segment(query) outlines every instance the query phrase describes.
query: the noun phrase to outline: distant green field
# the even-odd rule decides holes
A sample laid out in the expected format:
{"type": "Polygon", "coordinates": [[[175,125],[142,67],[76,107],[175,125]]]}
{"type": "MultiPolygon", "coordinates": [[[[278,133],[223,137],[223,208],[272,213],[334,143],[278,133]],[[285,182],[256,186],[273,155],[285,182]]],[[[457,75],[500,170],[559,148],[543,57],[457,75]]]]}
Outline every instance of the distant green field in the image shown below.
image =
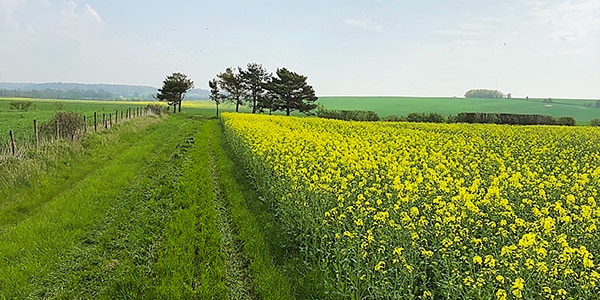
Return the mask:
{"type": "Polygon", "coordinates": [[[596,100],[582,100],[552,99],[552,103],[547,103],[540,99],[476,99],[454,98],[431,98],[409,97],[320,97],[318,103],[329,109],[352,110],[369,110],[374,111],[381,117],[393,115],[402,116],[413,112],[422,113],[436,112],[446,115],[467,112],[507,113],[548,115],[557,117],[568,116],[575,118],[579,125],[588,124],[590,120],[600,118],[600,109],[594,107],[596,100]]]}
{"type": "Polygon", "coordinates": [[[2,148],[9,138],[9,130],[13,130],[15,137],[18,141],[28,140],[32,140],[33,124],[34,118],[40,123],[48,121],[58,111],[73,111],[82,113],[91,121],[94,112],[97,112],[101,118],[102,114],[114,113],[117,111],[123,111],[129,108],[133,109],[138,106],[144,106],[148,103],[129,102],[103,101],[65,100],[33,99],[28,99],[0,98],[0,148],[2,148]],[[30,101],[34,104],[26,111],[11,110],[9,104],[11,101],[30,101]]]}

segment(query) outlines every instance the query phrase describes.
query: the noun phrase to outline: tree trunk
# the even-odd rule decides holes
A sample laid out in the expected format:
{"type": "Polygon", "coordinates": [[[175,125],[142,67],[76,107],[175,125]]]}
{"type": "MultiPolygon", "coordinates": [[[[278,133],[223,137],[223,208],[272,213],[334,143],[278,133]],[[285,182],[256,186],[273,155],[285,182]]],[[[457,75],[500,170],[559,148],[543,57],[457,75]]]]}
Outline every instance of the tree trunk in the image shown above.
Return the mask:
{"type": "Polygon", "coordinates": [[[216,104],[216,117],[220,116],[219,115],[218,104],[216,104]]]}
{"type": "Polygon", "coordinates": [[[240,102],[238,97],[236,100],[236,113],[239,112],[239,106],[240,102]]]}
{"type": "Polygon", "coordinates": [[[253,114],[256,113],[256,106],[257,104],[256,97],[254,97],[253,102],[253,107],[252,112],[253,114]]]}
{"type": "Polygon", "coordinates": [[[181,112],[181,107],[182,101],[179,101],[178,104],[178,112],[181,112]]]}
{"type": "Polygon", "coordinates": [[[177,105],[176,103],[173,103],[173,113],[176,113],[176,109],[177,105]]]}
{"type": "Polygon", "coordinates": [[[288,106],[286,109],[286,116],[290,116],[290,109],[288,106]]]}

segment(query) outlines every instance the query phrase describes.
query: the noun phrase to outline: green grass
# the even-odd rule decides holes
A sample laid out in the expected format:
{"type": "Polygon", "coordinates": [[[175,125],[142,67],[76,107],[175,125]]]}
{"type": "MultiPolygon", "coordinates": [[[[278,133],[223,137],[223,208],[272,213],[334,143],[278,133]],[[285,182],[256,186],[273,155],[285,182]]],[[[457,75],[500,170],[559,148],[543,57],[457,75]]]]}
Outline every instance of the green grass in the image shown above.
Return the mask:
{"type": "Polygon", "coordinates": [[[552,99],[553,103],[545,103],[540,99],[484,99],[405,97],[320,97],[318,103],[329,109],[358,110],[368,110],[375,111],[381,117],[393,115],[402,116],[414,112],[421,112],[426,113],[435,112],[447,115],[451,114],[455,115],[461,112],[515,113],[520,114],[538,114],[558,117],[563,116],[570,116],[576,119],[578,124],[588,124],[591,119],[600,118],[600,109],[594,107],[595,100],[576,100],[552,99]]]}
{"type": "Polygon", "coordinates": [[[111,129],[73,141],[62,141],[31,150],[25,157],[18,159],[6,158],[0,162],[0,172],[11,171],[11,176],[0,180],[0,289],[0,299],[29,298],[96,299],[241,299],[245,298],[280,299],[305,298],[306,292],[297,268],[302,263],[285,251],[286,238],[270,208],[261,201],[226,150],[219,121],[205,116],[180,114],[175,116],[139,118],[117,125],[111,129]],[[228,259],[228,252],[234,253],[239,263],[233,265],[228,259]],[[229,236],[229,242],[223,237],[223,231],[229,236]],[[224,231],[224,223],[231,225],[224,231]]]}

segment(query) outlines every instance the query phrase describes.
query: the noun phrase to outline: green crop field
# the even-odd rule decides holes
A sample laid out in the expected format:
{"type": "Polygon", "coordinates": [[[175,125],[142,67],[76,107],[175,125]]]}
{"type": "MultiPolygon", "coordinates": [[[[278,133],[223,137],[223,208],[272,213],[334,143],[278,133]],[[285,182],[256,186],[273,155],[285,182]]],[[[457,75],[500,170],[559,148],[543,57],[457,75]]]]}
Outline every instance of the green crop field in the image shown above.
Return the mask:
{"type": "Polygon", "coordinates": [[[375,111],[381,117],[393,115],[400,116],[415,112],[420,113],[438,112],[445,115],[469,112],[506,113],[551,115],[556,117],[567,116],[574,117],[578,124],[586,124],[593,119],[600,118],[600,109],[594,107],[596,100],[576,100],[552,99],[552,103],[546,103],[541,99],[476,99],[454,98],[432,98],[410,97],[320,97],[318,103],[328,109],[353,110],[368,110],[375,111]]]}

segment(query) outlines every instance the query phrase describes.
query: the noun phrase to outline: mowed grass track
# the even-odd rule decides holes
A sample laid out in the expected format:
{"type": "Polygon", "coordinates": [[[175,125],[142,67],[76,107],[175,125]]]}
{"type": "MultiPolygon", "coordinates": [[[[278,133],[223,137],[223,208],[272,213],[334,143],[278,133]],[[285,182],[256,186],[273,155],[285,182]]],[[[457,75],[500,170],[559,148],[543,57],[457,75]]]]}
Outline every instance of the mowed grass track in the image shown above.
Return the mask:
{"type": "Polygon", "coordinates": [[[276,239],[265,235],[276,231],[273,218],[268,213],[247,206],[258,197],[250,192],[236,165],[225,152],[219,120],[184,115],[164,118],[145,118],[129,121],[101,134],[91,136],[83,142],[87,149],[82,153],[66,157],[13,188],[0,188],[0,260],[0,299],[45,298],[78,299],[289,299],[294,297],[283,266],[276,239]]]}

